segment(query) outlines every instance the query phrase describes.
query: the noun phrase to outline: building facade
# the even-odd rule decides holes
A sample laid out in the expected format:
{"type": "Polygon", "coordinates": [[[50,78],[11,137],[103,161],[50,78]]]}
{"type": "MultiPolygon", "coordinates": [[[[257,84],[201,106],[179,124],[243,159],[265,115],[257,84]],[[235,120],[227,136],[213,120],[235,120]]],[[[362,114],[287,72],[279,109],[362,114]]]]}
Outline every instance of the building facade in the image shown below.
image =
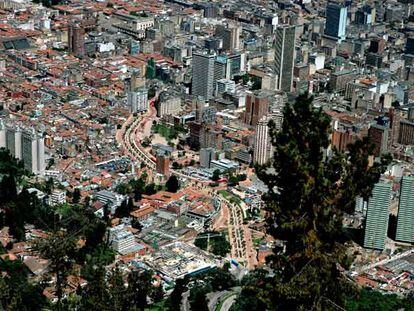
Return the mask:
{"type": "Polygon", "coordinates": [[[375,185],[371,196],[368,202],[368,206],[366,220],[364,240],[364,247],[372,249],[383,250],[385,246],[385,242],[387,234],[389,219],[389,213],[391,194],[391,184],[383,182],[380,182],[375,185]]]}
{"type": "Polygon", "coordinates": [[[333,3],[328,3],[326,11],[326,18],[325,35],[343,40],[346,38],[346,34],[347,12],[347,8],[341,5],[333,3]]]}
{"type": "Polygon", "coordinates": [[[292,88],[293,75],[293,71],[295,55],[295,36],[296,26],[281,26],[276,28],[275,65],[275,70],[278,77],[278,89],[287,92],[291,92],[292,88]]]}
{"type": "Polygon", "coordinates": [[[396,240],[410,243],[414,242],[414,176],[404,176],[402,179],[401,186],[399,204],[397,225],[396,236],[396,240]]]}
{"type": "Polygon", "coordinates": [[[192,94],[195,96],[200,96],[207,100],[211,99],[213,97],[214,85],[214,73],[215,55],[199,53],[193,53],[193,61],[192,84],[192,94]]]}

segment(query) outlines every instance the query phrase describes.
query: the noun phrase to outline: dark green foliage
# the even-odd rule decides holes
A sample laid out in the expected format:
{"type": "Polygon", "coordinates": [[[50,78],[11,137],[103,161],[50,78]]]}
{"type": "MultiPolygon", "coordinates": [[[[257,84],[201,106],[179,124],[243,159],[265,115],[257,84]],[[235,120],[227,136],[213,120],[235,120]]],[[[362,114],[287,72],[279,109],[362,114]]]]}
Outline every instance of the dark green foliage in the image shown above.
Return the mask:
{"type": "Polygon", "coordinates": [[[262,270],[258,269],[260,270],[255,270],[244,277],[242,281],[242,291],[234,304],[231,308],[232,311],[257,310],[266,310],[267,306],[263,299],[261,295],[266,292],[266,287],[271,285],[272,280],[269,276],[267,271],[262,270]]]}
{"type": "Polygon", "coordinates": [[[73,194],[72,199],[72,203],[74,204],[78,204],[80,201],[81,196],[79,188],[75,188],[73,194]]]}
{"type": "Polygon", "coordinates": [[[181,309],[181,305],[182,297],[183,293],[187,291],[187,280],[183,279],[177,279],[174,289],[169,298],[167,303],[170,311],[180,311],[181,309]]]}
{"type": "Polygon", "coordinates": [[[414,310],[414,298],[412,294],[405,297],[400,297],[396,295],[392,294],[383,294],[379,292],[368,289],[363,289],[357,296],[353,297],[349,297],[346,299],[345,308],[348,311],[369,311],[373,310],[378,311],[405,310],[414,310]]]}
{"type": "Polygon", "coordinates": [[[39,285],[29,283],[27,279],[28,271],[25,265],[21,261],[17,260],[12,261],[0,259],[0,270],[4,275],[0,277],[0,309],[4,310],[39,311],[48,306],[48,302],[45,296],[42,295],[43,287],[39,285]]]}
{"type": "Polygon", "coordinates": [[[5,203],[14,201],[17,196],[17,185],[25,175],[28,175],[28,173],[24,168],[23,163],[14,158],[9,152],[9,151],[3,148],[0,148],[0,206],[5,203]]]}
{"type": "Polygon", "coordinates": [[[220,178],[221,173],[220,170],[217,169],[213,171],[213,173],[212,180],[214,181],[218,181],[220,178]]]}
{"type": "Polygon", "coordinates": [[[156,193],[157,193],[156,185],[154,183],[150,183],[152,184],[149,184],[145,187],[144,194],[148,195],[152,195],[156,193]]]}
{"type": "Polygon", "coordinates": [[[199,234],[196,238],[194,244],[201,249],[209,251],[216,255],[224,257],[230,252],[231,246],[227,240],[224,234],[220,234],[219,232],[210,231],[212,232],[207,232],[199,234]]]}
{"type": "Polygon", "coordinates": [[[81,275],[87,280],[91,280],[94,275],[93,271],[98,267],[104,267],[114,262],[115,258],[115,251],[107,245],[103,243],[94,248],[91,253],[86,255],[85,262],[83,266],[82,265],[82,270],[81,275]]]}
{"type": "Polygon", "coordinates": [[[76,248],[76,241],[74,237],[62,231],[60,231],[44,239],[38,240],[32,249],[37,252],[41,258],[47,258],[49,261],[49,268],[51,272],[56,274],[56,295],[58,299],[58,305],[60,305],[63,295],[63,290],[66,284],[66,279],[70,273],[75,260],[73,260],[76,248]]]}
{"type": "Polygon", "coordinates": [[[181,169],[182,167],[182,165],[175,161],[172,163],[172,168],[176,170],[177,169],[181,169]]]}
{"type": "Polygon", "coordinates": [[[133,205],[133,201],[131,198],[127,198],[129,199],[124,200],[121,204],[116,210],[115,212],[115,216],[120,218],[125,217],[129,217],[129,215],[133,210],[134,206],[133,205]]]}
{"type": "Polygon", "coordinates": [[[133,220],[132,218],[131,224],[132,228],[136,229],[140,232],[142,231],[143,227],[139,220],[135,218],[133,220]]]}
{"type": "Polygon", "coordinates": [[[353,293],[353,287],[340,273],[338,266],[346,267],[349,261],[345,253],[342,220],[343,213],[352,211],[356,196],[368,197],[375,183],[390,162],[390,157],[384,157],[370,168],[368,158],[372,153],[372,147],[366,139],[349,146],[349,153],[343,154],[334,151],[332,157],[326,158],[323,152],[329,145],[330,118],[320,109],[312,108],[312,98],[301,94],[293,105],[288,104],[285,109],[282,130],[276,133],[274,123],[270,122],[272,141],[275,148],[274,159],[266,166],[258,168],[257,174],[269,188],[269,192],[264,196],[269,214],[267,221],[269,233],[278,239],[285,241],[285,249],[276,248],[269,262],[276,274],[265,290],[259,296],[263,302],[275,309],[286,310],[331,310],[334,303],[343,307],[346,294],[353,293]]]}
{"type": "Polygon", "coordinates": [[[191,310],[204,311],[209,311],[208,306],[207,297],[206,295],[211,292],[212,292],[212,288],[208,285],[204,285],[204,284],[200,282],[196,282],[193,286],[190,291],[189,301],[190,301],[191,310]]]}
{"type": "Polygon", "coordinates": [[[176,193],[179,189],[180,187],[178,178],[174,175],[170,176],[166,183],[166,190],[169,192],[176,193]]]}

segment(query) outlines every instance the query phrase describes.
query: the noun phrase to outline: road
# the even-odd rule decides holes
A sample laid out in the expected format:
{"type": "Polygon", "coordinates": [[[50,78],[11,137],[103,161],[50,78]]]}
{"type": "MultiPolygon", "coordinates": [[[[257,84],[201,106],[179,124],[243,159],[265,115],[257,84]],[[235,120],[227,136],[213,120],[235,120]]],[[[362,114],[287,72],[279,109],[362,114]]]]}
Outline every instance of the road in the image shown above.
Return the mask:
{"type": "Polygon", "coordinates": [[[230,243],[232,248],[231,251],[231,257],[236,260],[241,262],[245,262],[248,269],[254,269],[257,264],[256,256],[251,237],[250,229],[243,223],[244,219],[242,208],[236,204],[234,204],[226,198],[222,197],[222,203],[226,204],[229,210],[228,228],[229,236],[230,243]]]}
{"type": "MultiPolygon", "coordinates": [[[[156,163],[153,159],[152,155],[148,153],[141,144],[142,140],[150,135],[152,123],[156,118],[156,111],[153,105],[154,98],[151,102],[150,107],[145,114],[140,115],[136,118],[132,115],[129,117],[118,132],[116,136],[118,143],[122,145],[125,152],[134,162],[136,161],[143,162],[148,167],[155,171],[156,167],[156,163]]],[[[187,175],[176,170],[170,169],[171,174],[181,178],[185,178],[189,180],[194,184],[200,186],[207,186],[210,182],[196,178],[196,177],[187,175]]]]}

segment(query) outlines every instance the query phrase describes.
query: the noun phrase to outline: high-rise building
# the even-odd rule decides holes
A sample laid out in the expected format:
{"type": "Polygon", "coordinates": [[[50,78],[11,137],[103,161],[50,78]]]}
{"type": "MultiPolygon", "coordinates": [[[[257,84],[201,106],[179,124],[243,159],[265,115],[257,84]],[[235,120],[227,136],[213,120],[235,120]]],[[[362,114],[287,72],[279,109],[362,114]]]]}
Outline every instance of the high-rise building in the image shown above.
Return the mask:
{"type": "Polygon", "coordinates": [[[364,5],[362,8],[358,9],[355,13],[355,23],[359,25],[371,25],[375,23],[375,18],[376,12],[375,8],[372,7],[368,5],[364,5]]]}
{"type": "Polygon", "coordinates": [[[207,100],[211,99],[213,97],[214,85],[214,71],[215,55],[199,53],[193,53],[193,61],[192,84],[192,94],[195,96],[200,96],[207,100]]]}
{"type": "Polygon", "coordinates": [[[211,161],[214,160],[214,148],[201,148],[200,151],[200,166],[206,168],[210,168],[211,161]]]}
{"type": "Polygon", "coordinates": [[[400,125],[399,131],[398,142],[399,143],[405,145],[413,145],[414,143],[414,123],[410,121],[405,120],[401,120],[399,125],[400,125]]]}
{"type": "Polygon", "coordinates": [[[165,176],[168,176],[169,174],[169,167],[170,161],[168,156],[163,154],[157,154],[156,161],[156,172],[165,176]]]}
{"type": "Polygon", "coordinates": [[[33,129],[33,131],[27,131],[23,132],[21,139],[21,150],[22,158],[25,169],[36,174],[43,174],[45,169],[45,157],[44,140],[41,136],[36,134],[33,129]]]}
{"type": "Polygon", "coordinates": [[[132,113],[145,111],[149,108],[148,97],[148,91],[145,87],[141,87],[133,91],[128,92],[127,100],[128,104],[131,108],[132,113]]]}
{"type": "Polygon", "coordinates": [[[387,234],[389,218],[389,214],[391,190],[391,184],[383,182],[379,182],[374,187],[372,195],[368,201],[368,205],[365,228],[364,247],[374,249],[380,250],[384,249],[387,234]]]}
{"type": "Polygon", "coordinates": [[[2,119],[0,119],[0,148],[6,148],[6,134],[7,130],[5,125],[2,119]]]}
{"type": "Polygon", "coordinates": [[[407,38],[405,49],[406,54],[414,55],[414,37],[411,37],[407,38]]]}
{"type": "Polygon", "coordinates": [[[246,109],[244,117],[244,122],[249,125],[256,126],[261,118],[269,113],[269,96],[264,92],[256,94],[251,93],[247,94],[246,99],[246,109]]]}
{"type": "Polygon", "coordinates": [[[142,88],[145,87],[145,78],[140,77],[140,73],[139,70],[133,70],[130,77],[125,80],[125,88],[127,92],[132,92],[138,89],[138,88],[142,88]]]}
{"type": "Polygon", "coordinates": [[[337,38],[342,40],[346,38],[346,34],[347,12],[347,8],[338,4],[334,3],[328,3],[326,10],[326,16],[325,35],[331,37],[337,38]]]}
{"type": "Polygon", "coordinates": [[[18,127],[8,127],[6,130],[6,147],[9,151],[11,155],[20,160],[22,159],[22,152],[21,148],[22,142],[22,133],[20,128],[18,127]]]}
{"type": "Polygon", "coordinates": [[[383,117],[377,119],[376,123],[370,125],[368,132],[368,136],[374,146],[373,155],[378,156],[387,152],[390,144],[390,140],[391,136],[390,133],[389,120],[387,117],[383,117]]]}
{"type": "Polygon", "coordinates": [[[284,26],[280,26],[276,28],[275,56],[275,70],[278,77],[278,88],[283,91],[290,92],[292,88],[293,70],[294,65],[295,43],[295,34],[296,26],[284,26]]]}
{"type": "Polygon", "coordinates": [[[399,204],[397,225],[396,234],[396,240],[410,243],[414,243],[414,176],[404,176],[402,179],[401,186],[399,204]]]}
{"type": "Polygon", "coordinates": [[[178,114],[181,110],[181,98],[178,96],[174,94],[170,94],[166,92],[164,92],[159,96],[159,100],[156,102],[155,106],[157,111],[157,115],[158,117],[162,117],[166,115],[170,115],[174,116],[178,114]]]}
{"type": "Polygon", "coordinates": [[[228,51],[238,50],[240,47],[240,37],[242,29],[240,25],[237,25],[231,24],[226,27],[227,26],[219,25],[216,29],[216,36],[222,38],[223,42],[223,50],[228,51]]]}
{"type": "Polygon", "coordinates": [[[75,22],[73,22],[69,24],[68,33],[68,47],[69,53],[70,53],[78,57],[83,57],[85,53],[85,46],[84,37],[85,33],[84,28],[80,25],[82,24],[75,22]]]}
{"type": "Polygon", "coordinates": [[[273,147],[271,143],[271,139],[270,135],[269,126],[268,124],[270,119],[265,115],[258,123],[256,127],[255,141],[254,144],[253,162],[261,165],[265,164],[269,160],[271,155],[273,151],[273,147]]]}
{"type": "Polygon", "coordinates": [[[0,147],[3,147],[9,150],[10,154],[16,158],[23,161],[25,169],[35,174],[43,174],[45,169],[45,152],[44,139],[41,134],[37,134],[33,129],[30,131],[23,131],[17,126],[6,126],[0,121],[0,147]]]}

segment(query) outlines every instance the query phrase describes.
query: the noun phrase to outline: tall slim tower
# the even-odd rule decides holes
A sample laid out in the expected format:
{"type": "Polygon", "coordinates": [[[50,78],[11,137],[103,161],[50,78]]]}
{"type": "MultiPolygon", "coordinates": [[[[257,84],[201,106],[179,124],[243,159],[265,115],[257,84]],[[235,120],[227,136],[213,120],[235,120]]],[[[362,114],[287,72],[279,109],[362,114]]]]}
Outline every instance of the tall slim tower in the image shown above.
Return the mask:
{"type": "Polygon", "coordinates": [[[258,123],[256,127],[255,143],[254,148],[253,159],[254,163],[261,165],[265,164],[269,159],[271,155],[273,150],[273,145],[272,147],[270,133],[268,124],[271,118],[264,116],[258,123]]]}
{"type": "Polygon", "coordinates": [[[278,76],[278,88],[283,91],[290,92],[292,88],[293,70],[294,65],[295,43],[295,26],[288,26],[284,25],[276,28],[275,55],[275,65],[276,73],[278,76]]]}
{"type": "Polygon", "coordinates": [[[85,33],[84,28],[79,24],[81,23],[72,22],[69,24],[68,33],[68,47],[69,53],[73,54],[77,57],[83,57],[85,53],[84,42],[84,37],[85,33]]]}
{"type": "Polygon", "coordinates": [[[387,234],[389,218],[389,214],[391,190],[391,184],[383,182],[380,182],[375,185],[371,196],[368,202],[368,206],[366,220],[364,242],[364,247],[374,249],[380,250],[384,249],[385,241],[387,234]]]}
{"type": "Polygon", "coordinates": [[[193,53],[193,61],[192,84],[192,94],[195,96],[202,96],[206,100],[210,100],[213,96],[214,86],[213,88],[214,80],[214,71],[215,55],[199,53],[193,53]]]}
{"type": "Polygon", "coordinates": [[[12,127],[7,127],[6,132],[6,147],[9,151],[11,155],[20,160],[22,159],[22,151],[21,147],[22,133],[19,127],[10,126],[12,127]]]}
{"type": "Polygon", "coordinates": [[[6,128],[4,123],[2,119],[0,119],[0,148],[5,148],[7,147],[6,142],[6,128]]]}
{"type": "Polygon", "coordinates": [[[128,92],[127,97],[127,102],[128,104],[131,108],[131,112],[133,113],[140,112],[148,110],[149,106],[148,97],[148,91],[149,90],[144,87],[140,87],[132,91],[128,92]]]}
{"type": "Polygon", "coordinates": [[[246,99],[246,110],[244,116],[244,122],[249,125],[256,126],[261,118],[269,113],[269,95],[264,92],[255,94],[251,93],[247,94],[246,99]]]}
{"type": "Polygon", "coordinates": [[[338,4],[332,3],[328,3],[326,10],[326,16],[325,35],[343,40],[346,38],[346,33],[347,11],[347,7],[338,4]]]}
{"type": "Polygon", "coordinates": [[[396,235],[396,240],[400,241],[412,243],[414,242],[414,176],[404,176],[402,179],[400,196],[399,205],[397,226],[396,235]]]}

